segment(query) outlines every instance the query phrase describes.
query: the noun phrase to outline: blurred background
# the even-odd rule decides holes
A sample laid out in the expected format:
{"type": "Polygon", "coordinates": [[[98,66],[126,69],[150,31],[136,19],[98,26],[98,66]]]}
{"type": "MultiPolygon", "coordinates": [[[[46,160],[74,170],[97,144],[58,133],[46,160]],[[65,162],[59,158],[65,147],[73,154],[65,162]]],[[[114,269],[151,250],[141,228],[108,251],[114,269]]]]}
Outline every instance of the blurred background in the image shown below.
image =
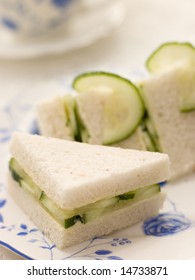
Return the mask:
{"type": "MultiPolygon", "coordinates": [[[[113,71],[128,73],[132,69],[138,69],[144,65],[146,59],[154,49],[164,42],[169,41],[188,41],[194,44],[195,38],[195,16],[194,18],[195,2],[192,0],[157,0],[138,0],[134,1],[130,0],[120,0],[119,2],[125,4],[124,10],[118,9],[119,17],[116,16],[117,8],[111,12],[105,13],[104,7],[98,12],[99,22],[97,20],[90,24],[90,17],[86,16],[83,19],[82,12],[73,16],[76,17],[77,29],[76,34],[78,39],[72,42],[72,52],[70,47],[67,52],[65,42],[60,50],[52,54],[52,46],[55,50],[56,45],[61,44],[61,40],[67,35],[62,34],[60,39],[54,39],[56,43],[54,47],[51,39],[45,43],[47,51],[41,50],[41,55],[31,53],[28,58],[28,50],[25,49],[26,43],[22,47],[22,43],[14,42],[12,46],[10,41],[7,46],[0,43],[0,85],[13,81],[32,79],[46,79],[57,76],[64,76],[68,74],[93,69],[106,70],[107,68],[113,71]],[[79,35],[79,24],[81,28],[82,35],[79,35]],[[83,21],[87,18],[85,35],[85,24],[83,21]],[[24,48],[24,52],[22,56],[22,48],[24,48]],[[50,48],[51,55],[47,49],[50,48]],[[26,58],[20,59],[23,55],[26,58]]],[[[31,42],[31,48],[38,49],[40,44],[37,39],[35,43],[31,42]]],[[[93,20],[96,15],[94,10],[89,10],[92,14],[93,20]]],[[[118,1],[108,1],[112,6],[112,2],[118,1]]],[[[69,35],[69,41],[71,36],[69,35]]]]}

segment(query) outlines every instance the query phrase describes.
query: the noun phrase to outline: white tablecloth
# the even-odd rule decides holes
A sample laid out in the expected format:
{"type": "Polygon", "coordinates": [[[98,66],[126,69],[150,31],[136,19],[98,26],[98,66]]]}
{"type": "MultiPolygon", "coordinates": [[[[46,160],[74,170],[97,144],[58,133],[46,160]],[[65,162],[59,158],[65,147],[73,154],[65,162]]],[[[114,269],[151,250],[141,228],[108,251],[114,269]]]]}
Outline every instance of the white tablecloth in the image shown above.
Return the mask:
{"type": "MultiPolygon", "coordinates": [[[[136,70],[143,66],[148,55],[158,46],[162,43],[168,41],[188,41],[195,44],[195,18],[194,14],[195,8],[195,2],[192,0],[135,0],[126,0],[126,16],[124,22],[115,30],[105,38],[100,40],[94,44],[78,50],[64,54],[60,54],[56,56],[49,56],[35,59],[12,61],[14,60],[0,60],[0,101],[7,97],[4,93],[7,88],[13,92],[22,85],[26,86],[33,83],[49,79],[58,76],[65,77],[73,73],[78,73],[87,69],[94,70],[92,69],[105,70],[110,69],[114,72],[115,70],[121,74],[136,70]]],[[[4,248],[0,248],[0,259],[21,259],[17,256],[4,248]]]]}

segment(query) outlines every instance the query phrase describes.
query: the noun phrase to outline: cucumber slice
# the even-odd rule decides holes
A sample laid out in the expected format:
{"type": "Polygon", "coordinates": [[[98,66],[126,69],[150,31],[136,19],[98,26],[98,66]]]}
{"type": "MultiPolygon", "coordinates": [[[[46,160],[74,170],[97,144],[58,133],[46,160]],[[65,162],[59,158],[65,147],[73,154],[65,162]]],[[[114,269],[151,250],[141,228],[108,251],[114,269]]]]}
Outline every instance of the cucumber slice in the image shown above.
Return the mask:
{"type": "Polygon", "coordinates": [[[163,44],[153,52],[147,60],[146,62],[146,66],[148,70],[152,73],[161,73],[174,68],[179,67],[183,65],[195,65],[195,49],[191,44],[186,42],[182,43],[176,42],[171,42],[163,44]]]}
{"type": "Polygon", "coordinates": [[[98,218],[102,216],[106,211],[105,209],[101,208],[97,209],[96,209],[86,212],[83,216],[83,223],[85,224],[98,218]]]}
{"type": "Polygon", "coordinates": [[[42,192],[40,188],[35,184],[33,183],[32,185],[32,181],[28,180],[28,182],[24,181],[25,180],[21,180],[21,184],[20,184],[22,188],[35,197],[35,198],[40,199],[40,198],[42,194],[42,192]]]}
{"type": "Polygon", "coordinates": [[[147,116],[144,121],[148,135],[151,140],[152,144],[153,142],[154,150],[152,151],[156,151],[160,152],[162,151],[159,138],[154,125],[150,117],[148,116],[147,116]]]}
{"type": "Polygon", "coordinates": [[[152,186],[142,188],[137,190],[136,192],[135,199],[138,200],[147,199],[151,197],[156,194],[158,194],[161,190],[160,185],[158,184],[154,184],[156,185],[150,185],[152,186]]]}
{"type": "Polygon", "coordinates": [[[134,199],[132,200],[142,199],[146,199],[153,195],[158,194],[156,193],[160,192],[160,186],[157,184],[149,186],[139,189],[133,190],[118,196],[120,200],[127,200],[134,199]]]}
{"type": "Polygon", "coordinates": [[[20,166],[14,158],[12,158],[9,163],[9,166],[13,179],[18,182],[20,186],[26,190],[28,192],[32,194],[35,198],[39,199],[41,196],[42,192],[41,190],[33,181],[27,174],[20,166]]]}
{"type": "Polygon", "coordinates": [[[156,184],[148,187],[146,187],[139,189],[133,190],[115,197],[99,201],[90,205],[90,207],[86,208],[86,213],[84,210],[83,219],[83,223],[87,223],[93,220],[98,218],[107,213],[111,213],[111,212],[127,206],[136,201],[146,199],[160,192],[160,186],[156,184]]]}
{"type": "Polygon", "coordinates": [[[145,144],[147,150],[150,151],[154,152],[158,150],[157,149],[154,141],[152,135],[151,137],[151,133],[148,130],[148,128],[146,124],[146,121],[147,117],[146,117],[141,124],[141,136],[145,144]]]}
{"type": "Polygon", "coordinates": [[[103,72],[92,72],[90,73],[85,73],[79,76],[77,76],[73,82],[73,86],[79,93],[86,92],[93,92],[93,88],[97,91],[100,90],[100,94],[102,94],[102,88],[108,88],[110,93],[108,97],[107,90],[105,93],[107,96],[105,105],[104,110],[104,119],[103,140],[102,144],[107,145],[115,143],[120,141],[130,136],[134,131],[137,127],[141,121],[145,111],[143,103],[138,90],[136,86],[128,80],[119,76],[115,74],[103,72]]]}
{"type": "Polygon", "coordinates": [[[78,110],[78,106],[76,104],[75,111],[75,115],[77,123],[78,129],[77,137],[75,139],[76,141],[81,142],[87,143],[89,142],[89,138],[90,136],[83,122],[80,117],[78,110]]]}
{"type": "Polygon", "coordinates": [[[85,224],[103,215],[108,212],[112,211],[112,210],[117,203],[118,203],[119,199],[118,197],[112,197],[114,198],[110,198],[99,201],[87,206],[85,209],[86,212],[84,212],[83,217],[83,223],[85,223],[85,224]]]}
{"type": "Polygon", "coordinates": [[[59,208],[55,202],[54,202],[43,192],[40,198],[40,202],[43,207],[62,225],[70,226],[70,225],[73,221],[72,217],[73,218],[76,215],[74,210],[67,210],[59,208]],[[67,219],[67,223],[66,225],[66,221],[67,219]],[[71,218],[72,220],[69,219],[71,218]]]}
{"type": "Polygon", "coordinates": [[[105,199],[95,202],[83,207],[83,208],[82,212],[86,212],[88,211],[100,209],[104,209],[111,206],[112,208],[119,200],[119,198],[117,197],[111,197],[113,198],[109,198],[105,199]]]}
{"type": "Polygon", "coordinates": [[[117,210],[127,206],[139,200],[146,199],[153,195],[157,194],[160,190],[160,185],[155,185],[138,189],[113,197],[104,199],[73,210],[67,209],[62,209],[39,188],[25,172],[13,157],[10,161],[10,169],[11,173],[15,176],[20,185],[25,191],[36,198],[38,203],[59,223],[64,227],[68,228],[79,222],[83,223],[87,223],[105,214],[110,213],[117,210]]]}
{"type": "Polygon", "coordinates": [[[22,177],[12,168],[11,164],[12,166],[12,159],[9,164],[9,168],[11,173],[12,178],[17,182],[18,182],[18,183],[21,187],[21,183],[22,177]]]}
{"type": "Polygon", "coordinates": [[[193,110],[195,110],[195,68],[192,69],[192,67],[187,67],[189,68],[182,69],[179,73],[178,81],[179,83],[179,103],[180,111],[183,112],[189,112],[193,110]]]}
{"type": "Polygon", "coordinates": [[[179,108],[181,112],[187,112],[195,110],[195,52],[195,48],[190,43],[186,43],[170,42],[171,43],[166,43],[162,45],[156,50],[153,52],[146,62],[146,66],[150,72],[155,73],[161,73],[175,68],[179,66],[181,70],[179,74],[179,78],[178,82],[180,87],[179,108]]]}
{"type": "Polygon", "coordinates": [[[66,113],[68,122],[67,124],[71,129],[73,137],[76,138],[78,134],[78,127],[76,118],[75,113],[75,108],[76,106],[75,101],[73,96],[69,94],[68,94],[63,97],[63,101],[65,108],[66,113]]]}
{"type": "Polygon", "coordinates": [[[136,192],[137,191],[131,191],[129,192],[128,192],[124,194],[118,196],[120,200],[125,200],[134,199],[136,192]]]}
{"type": "Polygon", "coordinates": [[[21,181],[23,178],[24,176],[25,178],[25,173],[20,167],[16,160],[13,158],[11,158],[9,162],[9,168],[13,179],[18,182],[21,187],[21,181]]]}
{"type": "Polygon", "coordinates": [[[148,131],[144,130],[142,132],[142,137],[144,142],[147,149],[147,151],[156,152],[157,150],[154,143],[153,143],[152,139],[149,134],[148,131]]]}
{"type": "Polygon", "coordinates": [[[82,224],[83,222],[82,218],[78,215],[74,216],[70,218],[64,220],[64,228],[66,228],[66,229],[74,225],[75,225],[79,220],[82,224]]]}

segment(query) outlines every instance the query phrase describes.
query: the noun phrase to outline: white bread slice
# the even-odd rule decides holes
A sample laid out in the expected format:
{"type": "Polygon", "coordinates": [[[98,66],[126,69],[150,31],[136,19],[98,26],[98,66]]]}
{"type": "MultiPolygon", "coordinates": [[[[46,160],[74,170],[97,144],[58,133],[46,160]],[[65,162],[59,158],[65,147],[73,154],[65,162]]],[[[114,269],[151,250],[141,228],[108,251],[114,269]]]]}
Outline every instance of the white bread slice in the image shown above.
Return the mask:
{"type": "Polygon", "coordinates": [[[101,91],[100,93],[95,91],[92,92],[89,92],[75,95],[75,99],[77,106],[78,113],[90,137],[88,143],[93,144],[101,144],[103,143],[103,139],[104,111],[104,107],[106,99],[106,95],[101,94],[101,91]]]}
{"type": "Polygon", "coordinates": [[[51,138],[23,133],[15,132],[13,135],[10,146],[10,150],[13,156],[24,170],[41,189],[59,206],[66,209],[74,209],[93,202],[106,198],[122,194],[128,191],[157,183],[168,179],[170,171],[169,168],[169,160],[168,155],[164,154],[102,146],[86,144],[77,142],[51,138]]]}
{"type": "Polygon", "coordinates": [[[40,131],[43,135],[62,139],[73,140],[74,138],[72,134],[71,128],[67,124],[67,116],[65,110],[64,102],[62,97],[58,96],[57,97],[51,98],[51,99],[40,102],[37,106],[37,119],[39,126],[40,131]]]}
{"type": "Polygon", "coordinates": [[[162,74],[157,74],[141,83],[141,86],[144,99],[149,115],[154,125],[159,137],[161,147],[163,152],[169,155],[171,163],[171,178],[174,179],[187,173],[195,169],[195,158],[194,154],[195,148],[195,111],[183,113],[179,109],[180,90],[182,89],[181,82],[186,70],[185,68],[178,68],[162,74]]]}
{"type": "Polygon", "coordinates": [[[106,215],[84,225],[84,224],[78,222],[73,226],[67,229],[64,228],[53,219],[41,206],[33,197],[24,191],[17,184],[9,174],[8,179],[8,185],[9,191],[11,195],[17,203],[24,211],[41,231],[60,249],[88,240],[92,238],[100,236],[109,234],[115,231],[132,225],[148,218],[157,214],[162,206],[164,201],[165,195],[162,193],[158,194],[151,198],[147,200],[141,201],[133,205],[106,215]]]}

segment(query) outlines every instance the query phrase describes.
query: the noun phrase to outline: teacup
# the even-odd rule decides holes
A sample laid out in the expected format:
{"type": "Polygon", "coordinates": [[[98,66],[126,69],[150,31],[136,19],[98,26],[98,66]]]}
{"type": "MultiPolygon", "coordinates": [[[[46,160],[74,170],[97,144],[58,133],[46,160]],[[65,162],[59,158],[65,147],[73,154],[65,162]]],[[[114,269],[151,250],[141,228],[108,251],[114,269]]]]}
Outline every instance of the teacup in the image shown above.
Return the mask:
{"type": "Polygon", "coordinates": [[[76,3],[78,4],[78,0],[0,0],[0,32],[5,32],[15,36],[20,36],[30,38],[42,35],[48,34],[53,31],[57,30],[66,24],[67,21],[74,9],[75,9],[76,3]]]}

